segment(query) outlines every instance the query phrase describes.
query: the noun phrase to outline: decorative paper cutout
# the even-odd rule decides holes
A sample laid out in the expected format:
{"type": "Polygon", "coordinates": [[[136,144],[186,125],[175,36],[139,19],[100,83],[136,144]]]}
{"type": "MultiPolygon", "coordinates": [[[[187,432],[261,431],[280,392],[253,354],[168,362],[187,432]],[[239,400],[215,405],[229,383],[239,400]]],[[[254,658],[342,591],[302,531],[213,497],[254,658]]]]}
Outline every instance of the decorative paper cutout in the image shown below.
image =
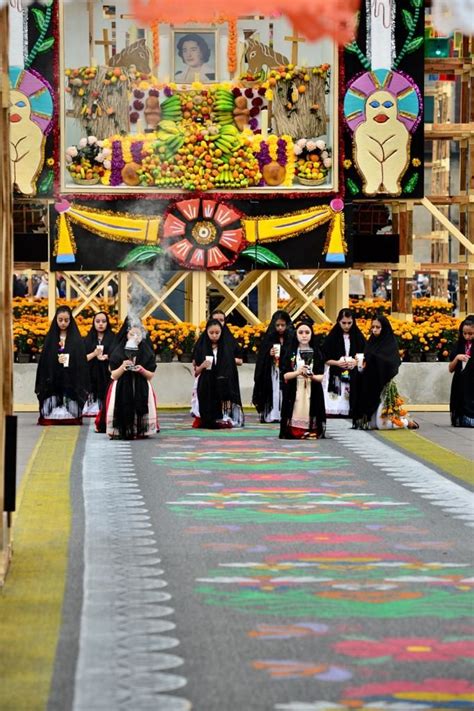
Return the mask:
{"type": "Polygon", "coordinates": [[[9,120],[10,130],[10,154],[12,177],[12,182],[20,192],[26,195],[36,195],[36,181],[43,168],[45,139],[51,128],[53,109],[53,102],[51,93],[45,80],[35,70],[24,70],[19,67],[11,67],[9,73],[11,89],[10,94],[9,120]]]}
{"type": "Polygon", "coordinates": [[[411,79],[397,72],[393,72],[383,69],[379,69],[372,72],[365,73],[350,84],[344,100],[344,112],[348,125],[354,132],[354,162],[363,179],[363,190],[366,195],[375,195],[379,193],[399,195],[401,191],[401,179],[409,163],[411,138],[410,133],[418,125],[420,107],[416,87],[411,79]]]}
{"type": "MultiPolygon", "coordinates": [[[[370,70],[356,76],[349,82],[344,101],[344,115],[348,126],[353,135],[352,144],[354,165],[362,179],[362,192],[370,197],[382,194],[397,196],[402,192],[402,179],[410,165],[411,139],[421,120],[422,103],[420,91],[412,78],[397,68],[406,56],[418,52],[423,42],[423,36],[416,36],[422,7],[421,0],[399,1],[405,34],[402,38],[401,47],[397,57],[395,35],[396,1],[392,0],[387,3],[373,3],[366,0],[366,56],[354,40],[346,47],[346,51],[357,57],[364,68],[370,70]]],[[[405,187],[405,192],[413,192],[419,176],[414,174],[405,187]]],[[[347,185],[352,194],[357,194],[360,187],[348,176],[347,185]]]]}

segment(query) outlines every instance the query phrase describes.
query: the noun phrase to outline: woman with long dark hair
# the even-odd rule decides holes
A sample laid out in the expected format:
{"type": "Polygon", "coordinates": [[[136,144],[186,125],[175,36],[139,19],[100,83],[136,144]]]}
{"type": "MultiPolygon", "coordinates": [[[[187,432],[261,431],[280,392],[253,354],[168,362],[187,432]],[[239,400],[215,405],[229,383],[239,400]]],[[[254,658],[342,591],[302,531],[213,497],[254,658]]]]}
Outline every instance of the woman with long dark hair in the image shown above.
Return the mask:
{"type": "Polygon", "coordinates": [[[83,416],[94,417],[98,414],[105,400],[106,393],[110,382],[109,357],[113,348],[115,335],[111,327],[108,315],[101,310],[94,315],[92,325],[84,340],[86,355],[89,367],[90,387],[88,397],[83,410],[83,416]]]}
{"type": "Polygon", "coordinates": [[[286,352],[281,365],[281,370],[283,378],[283,394],[281,415],[280,438],[293,439],[318,438],[324,437],[326,421],[322,383],[324,371],[324,360],[313,331],[313,322],[309,319],[302,319],[295,324],[295,333],[290,347],[286,352]]]}
{"type": "Polygon", "coordinates": [[[145,330],[139,322],[135,323],[127,318],[119,331],[116,344],[109,358],[112,382],[107,393],[106,408],[106,431],[111,439],[137,439],[146,437],[159,431],[157,420],[155,395],[151,383],[156,367],[156,357],[145,330]]]}
{"type": "Polygon", "coordinates": [[[355,355],[363,353],[366,340],[358,327],[352,311],[348,309],[342,309],[337,316],[336,322],[322,344],[322,350],[326,365],[325,376],[323,382],[325,401],[326,414],[334,416],[347,416],[352,414],[352,409],[355,398],[356,385],[359,374],[355,355]]]}
{"type": "Polygon", "coordinates": [[[233,346],[223,336],[223,327],[217,319],[209,319],[204,332],[195,347],[193,354],[194,371],[197,381],[192,406],[192,413],[195,419],[192,427],[201,427],[213,429],[222,428],[240,427],[244,426],[244,416],[242,407],[235,355],[233,346]]]}
{"type": "Polygon", "coordinates": [[[292,321],[288,313],[283,310],[278,310],[273,315],[270,323],[262,340],[257,359],[254,376],[254,384],[252,402],[260,416],[260,422],[279,422],[281,414],[282,387],[280,373],[280,364],[293,337],[292,321]]]}
{"type": "Polygon", "coordinates": [[[78,328],[71,310],[68,306],[61,306],[57,310],[45,340],[38,364],[35,387],[35,392],[38,398],[40,414],[38,424],[45,425],[51,424],[60,425],[82,425],[82,412],[89,389],[89,376],[85,348],[78,328]]]}
{"type": "Polygon", "coordinates": [[[407,428],[414,429],[418,428],[418,424],[408,419],[407,414],[402,408],[403,400],[399,395],[394,379],[398,372],[401,361],[397,342],[391,325],[386,316],[378,315],[372,319],[371,334],[364,350],[364,361],[353,410],[353,426],[357,429],[386,429],[407,428]]]}
{"type": "Polygon", "coordinates": [[[453,375],[450,398],[450,404],[451,424],[456,427],[474,427],[474,349],[473,345],[474,337],[474,315],[469,315],[460,325],[458,340],[450,355],[449,370],[453,375]]]}

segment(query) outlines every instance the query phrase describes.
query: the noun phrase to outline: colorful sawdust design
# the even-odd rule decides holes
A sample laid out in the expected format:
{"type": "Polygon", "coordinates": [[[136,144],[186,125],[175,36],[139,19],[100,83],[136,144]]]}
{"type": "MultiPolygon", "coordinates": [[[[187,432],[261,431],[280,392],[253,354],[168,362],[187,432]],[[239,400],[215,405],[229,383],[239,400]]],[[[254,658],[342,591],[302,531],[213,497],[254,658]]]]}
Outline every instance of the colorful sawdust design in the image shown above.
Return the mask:
{"type": "Polygon", "coordinates": [[[353,464],[333,442],[279,442],[275,426],[250,425],[243,430],[212,433],[183,426],[175,416],[155,460],[175,485],[175,496],[167,502],[168,511],[175,515],[176,525],[203,551],[203,567],[195,578],[197,598],[213,618],[218,610],[229,611],[228,622],[236,639],[247,638],[246,655],[240,662],[248,668],[248,685],[284,684],[284,697],[271,707],[280,711],[337,711],[375,709],[382,711],[409,711],[474,708],[474,685],[470,682],[474,649],[469,622],[473,608],[472,586],[474,581],[472,566],[460,555],[454,535],[444,541],[423,508],[406,501],[405,490],[397,484],[372,483],[373,490],[355,473],[353,464]],[[396,497],[383,495],[384,489],[397,492],[396,497]],[[255,644],[254,652],[248,652],[248,640],[255,644]],[[214,566],[204,562],[212,554],[214,566]]]}

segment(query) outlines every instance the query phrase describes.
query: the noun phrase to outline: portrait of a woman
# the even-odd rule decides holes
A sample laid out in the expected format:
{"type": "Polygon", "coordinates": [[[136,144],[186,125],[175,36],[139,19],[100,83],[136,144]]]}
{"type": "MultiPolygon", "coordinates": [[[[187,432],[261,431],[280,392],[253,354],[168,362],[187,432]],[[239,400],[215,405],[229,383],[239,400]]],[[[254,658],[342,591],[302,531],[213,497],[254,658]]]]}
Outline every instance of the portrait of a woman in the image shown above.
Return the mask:
{"type": "Polygon", "coordinates": [[[199,81],[203,83],[208,83],[216,80],[215,59],[215,33],[211,32],[205,33],[188,33],[176,32],[174,36],[175,38],[175,67],[174,78],[176,82],[183,83],[191,83],[195,81],[199,81]]]}

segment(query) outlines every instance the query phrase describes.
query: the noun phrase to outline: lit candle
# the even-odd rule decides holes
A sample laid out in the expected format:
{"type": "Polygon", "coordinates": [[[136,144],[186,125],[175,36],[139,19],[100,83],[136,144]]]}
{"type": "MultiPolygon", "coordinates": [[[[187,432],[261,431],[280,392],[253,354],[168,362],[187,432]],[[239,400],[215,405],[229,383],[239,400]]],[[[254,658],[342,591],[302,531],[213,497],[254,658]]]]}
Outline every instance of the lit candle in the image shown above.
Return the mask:
{"type": "Polygon", "coordinates": [[[261,132],[262,138],[266,139],[268,136],[268,109],[262,109],[261,114],[261,132]]]}

